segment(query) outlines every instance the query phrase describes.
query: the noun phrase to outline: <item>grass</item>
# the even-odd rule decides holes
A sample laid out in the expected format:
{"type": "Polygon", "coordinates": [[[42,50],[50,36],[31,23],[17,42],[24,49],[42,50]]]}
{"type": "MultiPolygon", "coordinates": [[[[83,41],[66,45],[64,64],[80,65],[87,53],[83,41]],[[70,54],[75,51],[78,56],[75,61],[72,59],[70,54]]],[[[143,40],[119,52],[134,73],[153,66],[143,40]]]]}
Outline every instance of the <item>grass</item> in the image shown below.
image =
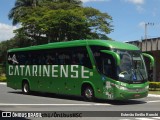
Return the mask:
{"type": "Polygon", "coordinates": [[[160,88],[155,88],[157,89],[152,90],[154,89],[149,89],[149,94],[155,94],[160,95],[160,88]]]}
{"type": "Polygon", "coordinates": [[[1,75],[0,78],[0,82],[6,82],[6,78],[5,75],[1,75]]]}
{"type": "Polygon", "coordinates": [[[153,89],[150,88],[149,90],[149,94],[155,94],[160,95],[160,88],[153,88],[155,89],[151,88],[153,89]]]}
{"type": "Polygon", "coordinates": [[[5,73],[4,70],[5,72],[4,67],[1,63],[0,65],[0,82],[6,82],[6,77],[4,73],[5,73]]]}
{"type": "Polygon", "coordinates": [[[149,94],[153,94],[160,95],[160,91],[149,91],[149,94]]]}

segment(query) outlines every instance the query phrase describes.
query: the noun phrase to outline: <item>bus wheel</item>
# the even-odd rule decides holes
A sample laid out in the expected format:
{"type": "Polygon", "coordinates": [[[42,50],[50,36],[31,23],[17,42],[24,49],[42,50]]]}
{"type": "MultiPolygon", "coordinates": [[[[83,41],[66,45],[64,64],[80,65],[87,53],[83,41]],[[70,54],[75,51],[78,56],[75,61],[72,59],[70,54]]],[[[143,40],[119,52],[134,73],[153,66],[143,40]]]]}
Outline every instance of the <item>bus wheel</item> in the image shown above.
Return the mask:
{"type": "Polygon", "coordinates": [[[25,81],[24,83],[23,81],[22,88],[22,92],[25,94],[29,94],[30,92],[30,90],[29,83],[25,81]]]}
{"type": "Polygon", "coordinates": [[[94,91],[92,87],[88,86],[84,88],[83,92],[83,96],[85,100],[89,101],[93,101],[95,97],[94,96],[94,91]]]}

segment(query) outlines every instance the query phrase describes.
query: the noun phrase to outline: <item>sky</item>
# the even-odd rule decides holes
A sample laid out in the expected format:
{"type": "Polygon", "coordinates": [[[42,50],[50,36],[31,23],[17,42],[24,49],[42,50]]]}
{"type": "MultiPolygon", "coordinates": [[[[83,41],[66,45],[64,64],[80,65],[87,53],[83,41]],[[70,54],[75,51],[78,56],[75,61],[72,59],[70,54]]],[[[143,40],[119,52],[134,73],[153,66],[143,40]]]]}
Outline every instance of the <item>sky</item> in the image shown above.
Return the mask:
{"type": "MultiPolygon", "coordinates": [[[[147,27],[146,28],[147,38],[153,38],[160,37],[160,0],[82,0],[83,2],[83,6],[96,8],[97,9],[104,13],[108,14],[112,17],[113,21],[111,24],[115,27],[112,28],[114,29],[108,36],[113,39],[117,41],[121,41],[123,42],[128,41],[141,40],[145,38],[145,23],[147,27]]],[[[12,26],[12,21],[8,19],[8,14],[12,7],[14,7],[14,4],[16,0],[0,0],[0,41],[4,40],[8,40],[14,36],[13,30],[17,29],[19,27],[17,26],[12,26]]]]}

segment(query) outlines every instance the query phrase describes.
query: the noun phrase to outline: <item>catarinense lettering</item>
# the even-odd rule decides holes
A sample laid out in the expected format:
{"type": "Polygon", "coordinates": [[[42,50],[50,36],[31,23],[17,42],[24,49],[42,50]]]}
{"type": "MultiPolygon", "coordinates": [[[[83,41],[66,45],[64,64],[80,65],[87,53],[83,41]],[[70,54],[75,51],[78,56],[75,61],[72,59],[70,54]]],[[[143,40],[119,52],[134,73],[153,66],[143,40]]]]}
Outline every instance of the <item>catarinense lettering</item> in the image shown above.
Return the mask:
{"type": "Polygon", "coordinates": [[[25,65],[27,66],[21,65],[9,65],[9,69],[8,74],[11,76],[15,75],[20,76],[33,76],[37,77],[35,76],[50,77],[64,77],[69,78],[67,77],[74,78],[79,78],[77,77],[85,78],[89,78],[90,76],[89,71],[84,68],[84,66],[72,65],[71,66],[67,65],[25,65]],[[79,73],[80,71],[80,75],[79,73]],[[78,76],[79,75],[81,76],[78,76]]]}

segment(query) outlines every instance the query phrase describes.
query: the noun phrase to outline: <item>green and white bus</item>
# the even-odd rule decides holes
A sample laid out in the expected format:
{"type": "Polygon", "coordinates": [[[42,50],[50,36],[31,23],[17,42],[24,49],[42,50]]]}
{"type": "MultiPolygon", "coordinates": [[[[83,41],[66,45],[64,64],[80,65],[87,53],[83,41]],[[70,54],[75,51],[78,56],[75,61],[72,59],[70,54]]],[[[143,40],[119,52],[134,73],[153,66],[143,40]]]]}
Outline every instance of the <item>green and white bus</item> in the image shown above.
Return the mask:
{"type": "Polygon", "coordinates": [[[148,80],[147,73],[144,61],[143,56],[144,55],[151,58],[153,64],[154,60],[153,57],[147,54],[142,54],[138,47],[127,43],[123,43],[114,41],[104,40],[75,40],[76,41],[50,43],[43,45],[33,46],[29,47],[12,49],[8,51],[7,60],[7,86],[16,89],[22,89],[24,94],[28,94],[32,91],[54,93],[58,94],[73,95],[83,96],[86,100],[92,100],[95,98],[105,99],[120,100],[133,99],[146,97],[148,94],[148,89],[149,85],[148,80]]]}

